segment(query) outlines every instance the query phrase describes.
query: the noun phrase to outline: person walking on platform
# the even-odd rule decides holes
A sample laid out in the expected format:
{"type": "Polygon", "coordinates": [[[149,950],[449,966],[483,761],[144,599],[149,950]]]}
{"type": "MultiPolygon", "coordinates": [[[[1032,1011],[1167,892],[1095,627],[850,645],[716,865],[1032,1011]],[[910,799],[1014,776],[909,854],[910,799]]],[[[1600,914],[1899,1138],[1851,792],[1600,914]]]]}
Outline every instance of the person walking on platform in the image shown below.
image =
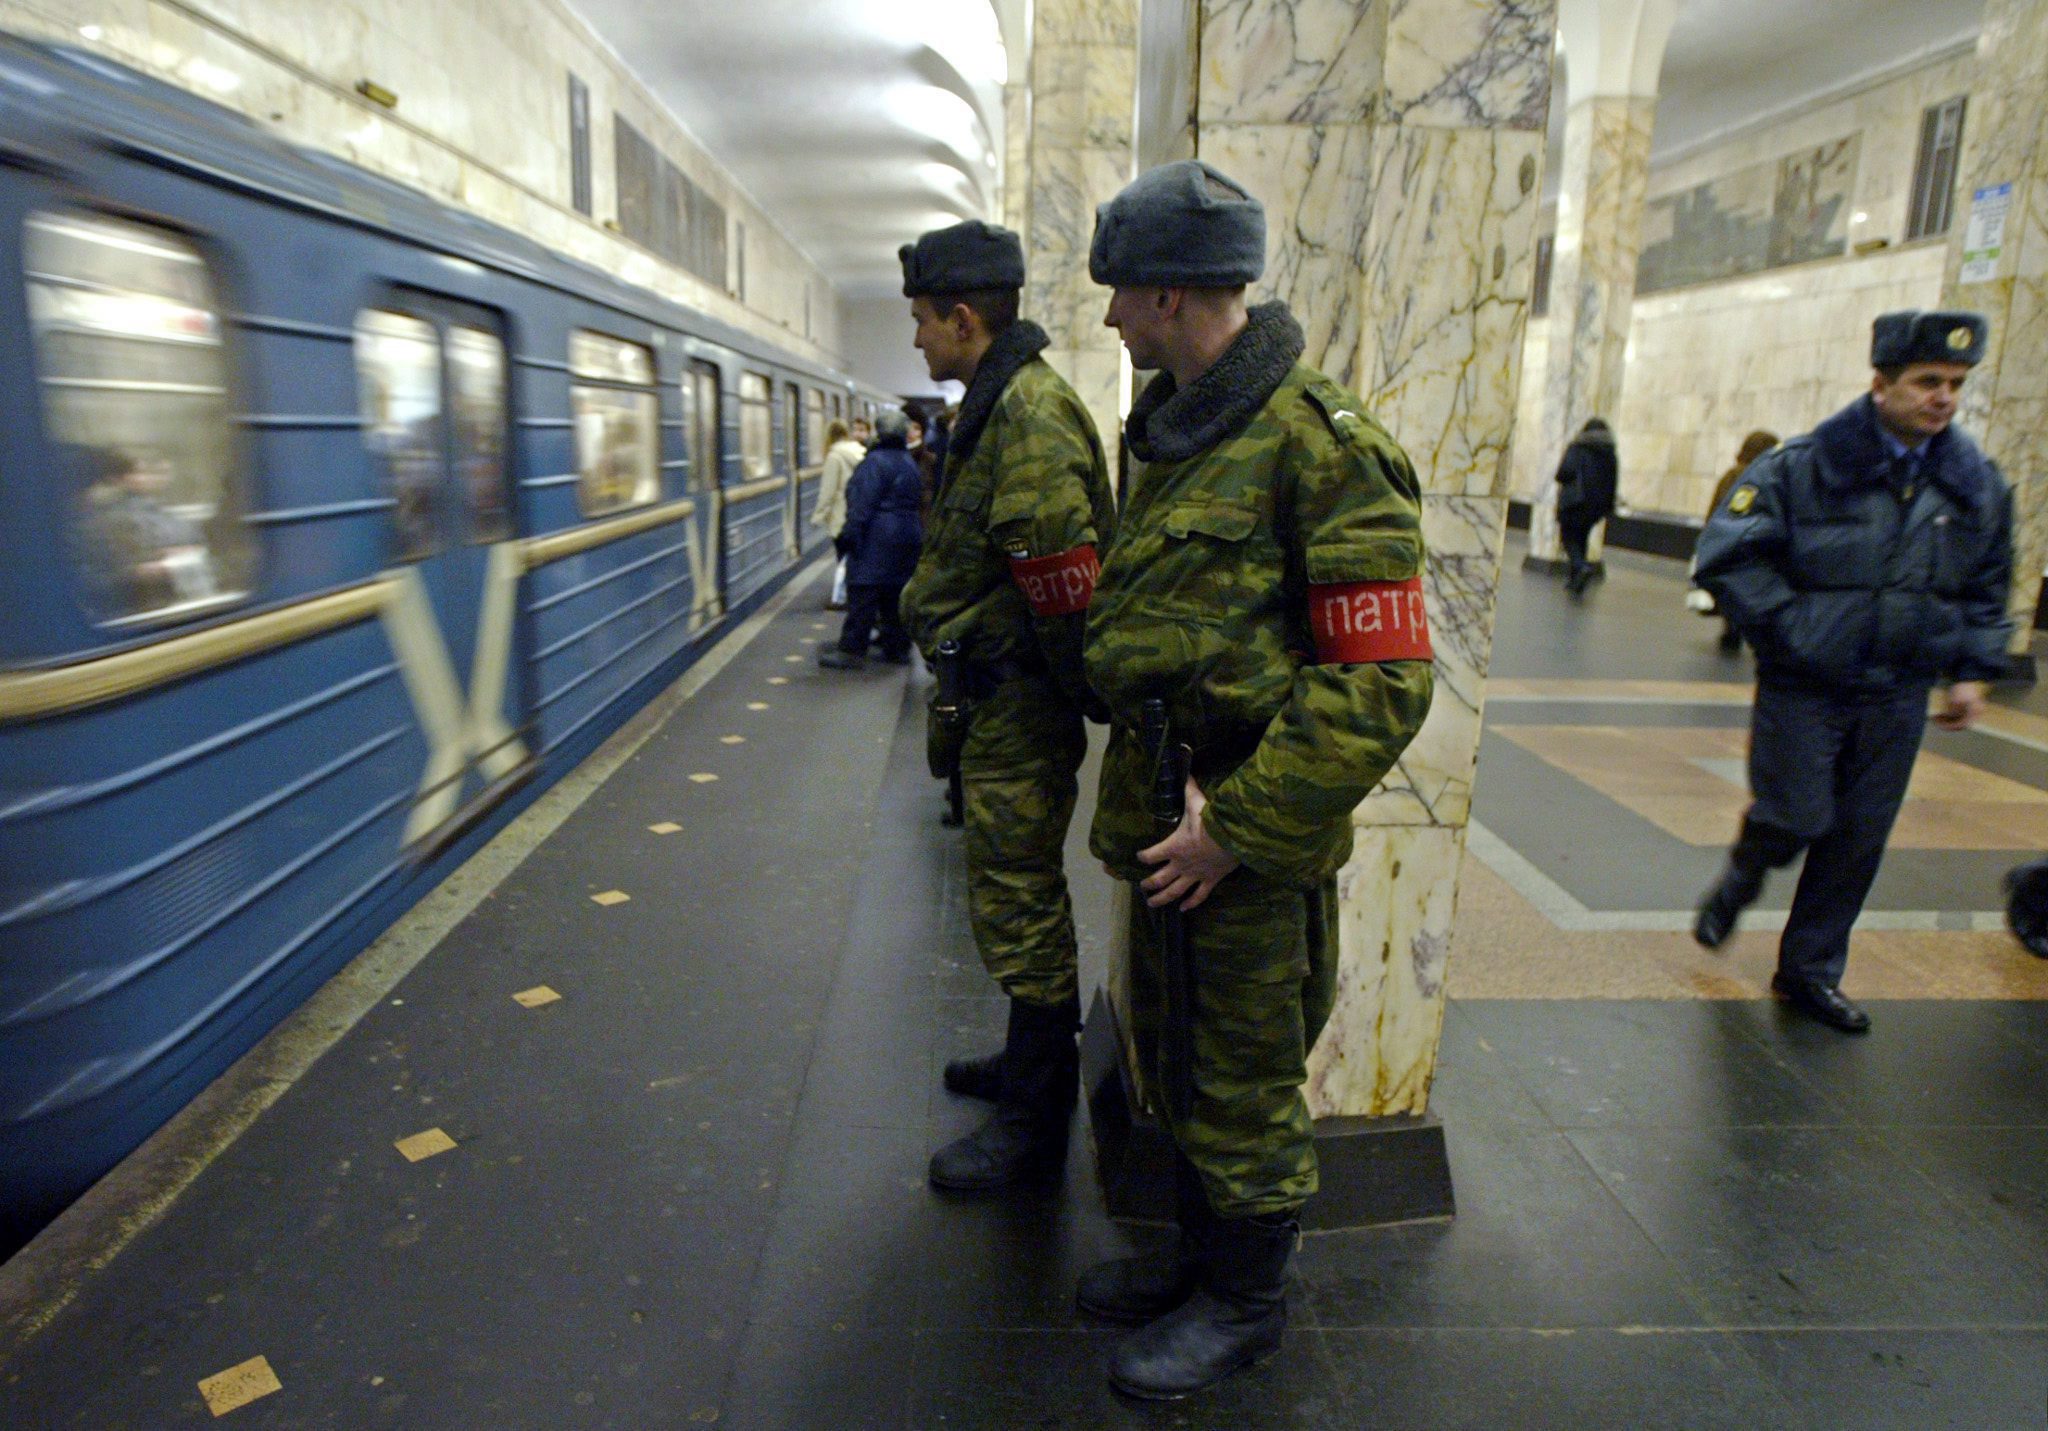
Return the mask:
{"type": "Polygon", "coordinates": [[[1702,946],[1719,948],[1762,888],[1767,873],[1806,852],[1771,988],[1800,1012],[1844,1032],[1867,1030],[1869,1016],[1840,992],[1852,926],[1874,879],[1918,752],[1933,684],[1948,682],[1945,710],[1933,718],[1946,729],[1967,729],[1982,715],[1987,683],[2002,675],[2010,630],[2005,604],[2011,577],[2011,495],[2002,477],[1967,435],[1951,426],[1963,384],[1985,349],[1986,323],[1974,313],[1905,311],[1882,315],[1874,324],[1872,391],[1814,429],[1759,458],[1741,477],[1700,536],[1696,576],[1756,651],[1758,672],[1748,768],[1754,798],[1724,871],[1699,909],[1694,933],[1702,946]]]}
{"type": "Polygon", "coordinates": [[[996,1112],[981,1128],[937,1151],[929,1165],[932,1183],[956,1191],[987,1191],[1061,1168],[1078,1087],[1078,987],[1075,934],[1063,866],[1063,844],[1076,800],[1088,695],[1081,662],[1083,623],[1098,566],[1097,549],[1113,535],[1114,509],[1104,452],[1085,406],[1039,354],[1050,341],[1041,327],[1016,318],[1025,261],[1015,233],[977,220],[926,233],[899,253],[919,347],[933,380],[966,383],[924,552],[902,598],[905,623],[944,686],[953,667],[970,713],[956,747],[949,744],[958,725],[933,715],[933,771],[959,770],[964,798],[968,914],[983,964],[1009,999],[1006,1039],[999,1054],[948,1065],[946,1087],[996,1100],[996,1112]]]}
{"type": "Polygon", "coordinates": [[[832,669],[861,669],[873,632],[882,662],[907,665],[910,642],[898,612],[902,589],[916,564],[922,544],[922,482],[919,468],[907,449],[908,421],[900,410],[886,409],[876,417],[876,444],[858,465],[846,490],[844,524],[834,540],[846,563],[847,613],[838,645],[821,652],[818,664],[832,669]]]}
{"type": "MultiPolygon", "coordinates": [[[[1720,478],[1710,500],[1708,518],[1720,509],[1744,471],[1758,458],[1778,445],[1778,436],[1766,430],[1754,430],[1747,435],[1738,449],[1734,463],[1720,478]]],[[[1740,628],[1724,615],[1724,628],[1718,643],[1724,652],[1735,652],[1741,647],[1740,628]]]]}
{"type": "MultiPolygon", "coordinates": [[[[826,431],[827,450],[822,467],[816,506],[811,519],[812,524],[835,536],[845,524],[847,485],[867,450],[851,437],[849,428],[843,420],[833,419],[826,431]]],[[[842,555],[836,563],[832,591],[827,604],[828,609],[844,609],[846,602],[846,561],[842,555]]]]}
{"type": "Polygon", "coordinates": [[[1599,417],[1590,418],[1565,450],[1555,477],[1558,486],[1557,513],[1561,541],[1568,559],[1567,590],[1574,596],[1581,595],[1592,578],[1592,567],[1587,555],[1591,531],[1614,512],[1618,483],[1618,461],[1614,439],[1608,424],[1599,417]]]}
{"type": "Polygon", "coordinates": [[[1084,1311],[1145,1325],[1114,1352],[1108,1376],[1123,1393],[1165,1400],[1190,1394],[1279,1348],[1300,1209],[1318,1186],[1312,1122],[1303,1090],[1306,1059],[1333,1007],[1338,953],[1335,876],[1351,851],[1351,814],[1417,733],[1433,693],[1417,480],[1408,458],[1353,394],[1301,362],[1304,334],[1283,303],[1246,307],[1245,286],[1264,271],[1264,209],[1238,185],[1207,165],[1188,160],[1148,171],[1097,212],[1090,276],[1114,289],[1107,312],[1137,368],[1161,370],[1133,405],[1125,431],[1134,461],[1126,507],[1088,615],[1087,673],[1112,717],[1090,847],[1114,877],[1135,883],[1130,924],[1130,1013],[1139,1061],[1156,1104],[1177,1151],[1179,1242],[1169,1251],[1093,1267],[1076,1290],[1084,1311]],[[1149,801],[1158,771],[1141,731],[1148,703],[1164,702],[1167,748],[1190,750],[1184,819],[1164,840],[1149,801]],[[1186,984],[1168,970],[1162,910],[1180,909],[1186,984]]]}

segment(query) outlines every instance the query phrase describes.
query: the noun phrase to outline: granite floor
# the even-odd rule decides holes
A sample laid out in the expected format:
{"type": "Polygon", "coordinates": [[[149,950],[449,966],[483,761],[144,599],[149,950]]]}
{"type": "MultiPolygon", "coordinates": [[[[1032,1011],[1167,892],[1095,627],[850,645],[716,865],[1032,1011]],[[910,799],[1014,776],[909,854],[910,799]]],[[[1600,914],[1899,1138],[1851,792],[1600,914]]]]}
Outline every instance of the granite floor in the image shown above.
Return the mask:
{"type": "MultiPolygon", "coordinates": [[[[922,766],[921,678],[888,669],[842,677],[810,665],[823,622],[813,590],[778,617],[141,1233],[0,1348],[0,1426],[160,1428],[213,1422],[200,1383],[260,1356],[279,1387],[227,1413],[229,1424],[272,1427],[1249,1428],[2035,1427],[2048,1425],[2048,1000],[1879,995],[1873,1035],[1852,1041],[1788,1019],[1759,993],[1742,949],[1694,979],[1657,929],[1551,930],[1559,945],[1516,945],[1462,914],[1434,1108],[1446,1127],[1460,1213],[1451,1221],[1308,1237],[1284,1353],[1198,1402],[1157,1409],[1120,1402],[1100,1374],[1117,1332],[1077,1320],[1069,1298],[1080,1267],[1153,1234],[1105,1218],[1082,1125],[1061,1186],[1007,1201],[946,1200],[924,1184],[925,1157],[980,1112],[937,1087],[944,1059],[989,1043],[1002,1017],[965,932],[959,847],[922,766]],[[412,1163],[393,1144],[436,1127],[454,1147],[412,1163]],[[544,983],[561,998],[530,1009],[511,998],[544,983]],[[1652,994],[1627,987],[1635,965],[1657,971],[1652,994]]],[[[1509,570],[1499,669],[1507,680],[1742,684],[1712,650],[1712,629],[1677,609],[1675,573],[1623,560],[1564,628],[1540,579],[1509,570]],[[1632,676],[1613,647],[1656,651],[1632,676]]],[[[1107,890],[1076,842],[1072,861],[1087,983],[1100,979],[1107,890]]],[[[1547,925],[1545,912],[1475,859],[1465,910],[1547,925]]],[[[1477,815],[1505,829],[1515,787],[1488,744],[1477,815]]],[[[1639,901],[1651,914],[1682,895],[1689,868],[1674,867],[1639,901]]],[[[1990,941],[1993,931],[1927,929],[1876,935],[1990,941]]],[[[34,1245],[0,1279],[29,1280],[34,1245]]],[[[1859,945],[1856,969],[1891,956],[1859,945]]],[[[1557,887],[1599,891],[1571,870],[1557,887]]]]}

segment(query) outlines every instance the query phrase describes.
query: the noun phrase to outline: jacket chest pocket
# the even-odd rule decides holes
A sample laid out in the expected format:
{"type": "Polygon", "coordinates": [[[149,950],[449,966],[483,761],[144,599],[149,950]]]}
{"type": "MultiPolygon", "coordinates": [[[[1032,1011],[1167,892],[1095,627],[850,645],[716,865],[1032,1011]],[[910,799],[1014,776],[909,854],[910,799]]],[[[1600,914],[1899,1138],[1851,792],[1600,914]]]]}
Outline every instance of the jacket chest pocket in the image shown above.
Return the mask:
{"type": "Polygon", "coordinates": [[[1259,538],[1259,514],[1249,507],[1231,503],[1183,503],[1167,511],[1161,519],[1157,555],[1145,587],[1157,597],[1187,609],[1194,617],[1211,619],[1240,613],[1255,602],[1261,585],[1279,586],[1281,574],[1277,557],[1268,563],[1268,544],[1259,538]]]}

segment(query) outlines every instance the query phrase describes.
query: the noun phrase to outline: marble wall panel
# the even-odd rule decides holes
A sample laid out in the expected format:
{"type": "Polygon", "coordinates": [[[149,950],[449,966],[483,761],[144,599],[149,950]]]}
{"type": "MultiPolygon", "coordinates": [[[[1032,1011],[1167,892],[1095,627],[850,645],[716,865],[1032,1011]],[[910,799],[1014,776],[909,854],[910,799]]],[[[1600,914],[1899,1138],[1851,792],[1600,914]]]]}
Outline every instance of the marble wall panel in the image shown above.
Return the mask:
{"type": "Polygon", "coordinates": [[[1068,44],[1116,46],[1136,50],[1139,0],[1035,0],[1032,10],[1033,46],[1068,44]]]}
{"type": "Polygon", "coordinates": [[[1029,229],[1026,235],[1027,277],[1024,313],[1045,327],[1055,347],[1079,349],[1117,344],[1114,332],[1101,326],[1108,294],[1088,277],[1087,262],[1097,205],[1108,200],[1129,181],[1129,149],[1073,149],[1048,151],[1034,146],[1029,229]]]}
{"type": "Polygon", "coordinates": [[[1030,86],[1023,82],[1004,86],[1004,169],[1002,179],[1002,223],[1022,236],[1029,230],[1030,130],[1033,104],[1030,86]]]}
{"type": "Polygon", "coordinates": [[[1195,156],[1195,123],[1196,59],[1200,19],[1198,0],[1142,0],[1140,28],[1137,106],[1136,171],[1195,156]]]}
{"type": "Polygon", "coordinates": [[[1423,532],[1428,559],[1424,588],[1434,651],[1434,695],[1428,719],[1393,771],[1354,813],[1354,823],[1361,826],[1409,825],[1462,826],[1468,818],[1491,647],[1495,599],[1505,533],[1506,499],[1428,494],[1423,499],[1423,532]]]}
{"type": "Polygon", "coordinates": [[[1307,1097],[1315,1116],[1421,1114],[1426,1108],[1444,1005],[1444,982],[1464,835],[1463,828],[1376,827],[1358,830],[1353,855],[1338,877],[1341,958],[1334,1012],[1310,1057],[1307,1097]]]}
{"type": "Polygon", "coordinates": [[[1390,0],[1387,30],[1383,114],[1405,125],[1466,126],[1543,131],[1550,109],[1555,0],[1390,0]]]}
{"type": "Polygon", "coordinates": [[[1109,46],[1060,44],[1039,46],[1032,57],[1032,122],[1035,141],[1054,149],[1132,147],[1137,56],[1133,49],[1109,46]]]}
{"type": "Polygon", "coordinates": [[[1533,263],[1533,236],[1540,191],[1543,137],[1533,130],[1420,128],[1388,125],[1376,138],[1363,287],[1364,327],[1357,388],[1371,410],[1401,440],[1428,492],[1499,496],[1507,492],[1510,445],[1521,381],[1520,356],[1533,263]]]}
{"type": "Polygon", "coordinates": [[[1304,358],[1347,387],[1357,390],[1365,248],[1374,204],[1372,128],[1360,125],[1225,125],[1200,131],[1200,157],[1254,193],[1267,208],[1267,271],[1255,287],[1254,300],[1285,300],[1303,327],[1307,340],[1304,358]]]}
{"type": "Polygon", "coordinates": [[[1387,0],[1210,0],[1201,6],[1200,77],[1196,98],[1197,125],[1236,124],[1362,124],[1372,120],[1380,97],[1387,0]]]}

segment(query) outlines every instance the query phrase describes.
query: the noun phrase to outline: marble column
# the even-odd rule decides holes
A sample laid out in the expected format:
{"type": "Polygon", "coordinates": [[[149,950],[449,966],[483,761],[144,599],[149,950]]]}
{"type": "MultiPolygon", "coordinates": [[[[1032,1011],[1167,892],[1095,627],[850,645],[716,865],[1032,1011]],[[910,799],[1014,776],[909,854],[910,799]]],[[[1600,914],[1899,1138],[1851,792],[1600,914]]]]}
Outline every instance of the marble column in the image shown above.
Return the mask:
{"type": "Polygon", "coordinates": [[[1045,326],[1052,343],[1044,356],[1073,385],[1090,412],[1107,451],[1116,453],[1121,427],[1121,348],[1115,332],[1101,325],[1108,295],[1088,278],[1087,261],[1096,205],[1114,195],[1133,175],[1138,0],[1034,0],[1030,76],[1025,315],[1045,326]]]}
{"type": "Polygon", "coordinates": [[[1004,91],[1004,167],[999,222],[1021,235],[1029,232],[1030,143],[1031,93],[1028,83],[1006,84],[1004,91]]]}
{"type": "Polygon", "coordinates": [[[1437,695],[1428,722],[1397,768],[1356,813],[1356,852],[1340,876],[1342,948],[1337,1009],[1310,1060],[1310,1102],[1318,1117],[1424,1113],[1444,1006],[1444,982],[1479,733],[1508,495],[1508,467],[1533,258],[1550,87],[1553,12],[1548,0],[1380,0],[1202,0],[1195,44],[1175,47],[1169,25],[1156,45],[1149,19],[1141,91],[1162,90],[1154,66],[1194,64],[1194,153],[1251,189],[1268,207],[1268,270],[1252,297],[1287,300],[1308,335],[1306,359],[1357,392],[1412,456],[1423,486],[1427,600],[1436,645],[1437,695]]]}
{"type": "Polygon", "coordinates": [[[1556,520],[1554,470],[1572,436],[1594,415],[1611,421],[1619,407],[1646,196],[1655,98],[1665,45],[1676,16],[1676,0],[1559,0],[1559,24],[1570,92],[1550,290],[1549,343],[1541,427],[1520,433],[1519,442],[1538,445],[1536,459],[1513,464],[1542,470],[1545,481],[1533,501],[1528,560],[1555,563],[1563,558],[1556,520]]]}
{"type": "Polygon", "coordinates": [[[1977,79],[1972,89],[1943,296],[1944,305],[1981,311],[1991,323],[1987,354],[1966,385],[1960,421],[1981,441],[2013,486],[2015,501],[2015,574],[2011,603],[2015,654],[2027,652],[2048,548],[2048,0],[1987,0],[1979,43],[1977,79]],[[1970,245],[1972,200],[1977,191],[2010,184],[2011,190],[2000,255],[1989,277],[1963,274],[1965,249],[1970,245]]]}

